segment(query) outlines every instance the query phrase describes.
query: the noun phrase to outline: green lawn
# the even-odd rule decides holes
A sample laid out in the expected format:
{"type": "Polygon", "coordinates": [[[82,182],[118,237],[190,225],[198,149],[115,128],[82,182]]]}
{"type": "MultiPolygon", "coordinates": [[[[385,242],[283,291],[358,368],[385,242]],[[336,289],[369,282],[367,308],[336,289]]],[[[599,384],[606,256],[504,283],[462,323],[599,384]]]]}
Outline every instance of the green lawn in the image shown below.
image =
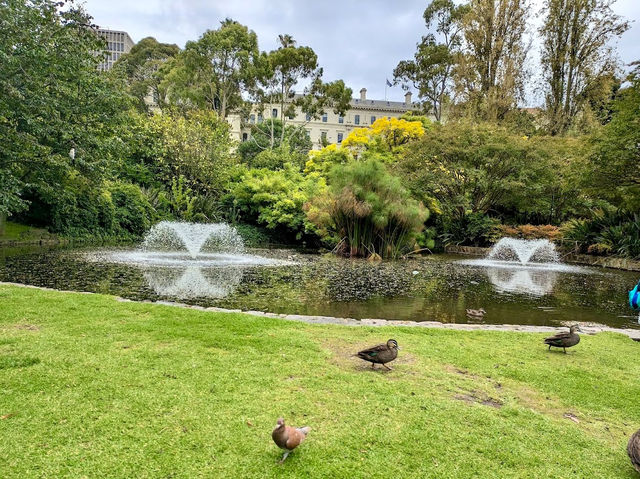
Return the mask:
{"type": "Polygon", "coordinates": [[[37,228],[8,221],[5,226],[5,230],[4,234],[0,235],[0,243],[3,241],[20,241],[31,240],[48,239],[53,236],[44,229],[37,228]]]}
{"type": "Polygon", "coordinates": [[[311,325],[269,318],[205,312],[152,304],[119,302],[108,296],[63,293],[0,285],[0,478],[60,477],[159,478],[228,477],[435,478],[541,478],[545,477],[636,478],[625,451],[627,439],[640,425],[640,344],[616,333],[588,336],[568,354],[547,351],[540,334],[458,331],[400,327],[368,328],[311,325]],[[372,371],[350,354],[363,347],[394,337],[402,349],[392,371],[372,371]],[[275,464],[282,455],[269,436],[279,415],[293,425],[313,427],[307,441],[281,465],[275,464]]]}

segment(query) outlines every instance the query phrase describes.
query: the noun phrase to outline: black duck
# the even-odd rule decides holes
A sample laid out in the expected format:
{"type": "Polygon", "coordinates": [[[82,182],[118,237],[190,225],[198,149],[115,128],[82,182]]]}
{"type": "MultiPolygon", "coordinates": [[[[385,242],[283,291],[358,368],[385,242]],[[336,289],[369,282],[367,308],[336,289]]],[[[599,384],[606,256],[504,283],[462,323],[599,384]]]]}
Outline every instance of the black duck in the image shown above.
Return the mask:
{"type": "Polygon", "coordinates": [[[372,363],[372,368],[375,368],[375,363],[381,364],[390,371],[392,369],[385,364],[397,359],[398,351],[399,348],[397,341],[393,339],[389,339],[386,344],[380,344],[356,353],[358,357],[364,360],[372,363]]]}
{"type": "Polygon", "coordinates": [[[580,341],[580,337],[576,331],[583,332],[578,325],[571,325],[569,332],[562,332],[550,337],[544,339],[545,344],[549,345],[549,351],[552,346],[554,347],[563,348],[566,355],[566,348],[571,347],[577,345],[580,341]]]}

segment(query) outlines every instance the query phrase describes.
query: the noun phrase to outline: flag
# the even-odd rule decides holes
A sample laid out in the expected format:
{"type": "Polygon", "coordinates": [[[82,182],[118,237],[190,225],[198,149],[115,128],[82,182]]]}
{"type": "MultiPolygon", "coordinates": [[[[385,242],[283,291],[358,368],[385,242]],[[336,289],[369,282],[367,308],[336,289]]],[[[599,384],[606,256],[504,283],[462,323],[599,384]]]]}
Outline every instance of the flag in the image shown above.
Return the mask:
{"type": "Polygon", "coordinates": [[[387,79],[386,80],[386,84],[388,87],[392,87],[392,83],[387,79]]]}

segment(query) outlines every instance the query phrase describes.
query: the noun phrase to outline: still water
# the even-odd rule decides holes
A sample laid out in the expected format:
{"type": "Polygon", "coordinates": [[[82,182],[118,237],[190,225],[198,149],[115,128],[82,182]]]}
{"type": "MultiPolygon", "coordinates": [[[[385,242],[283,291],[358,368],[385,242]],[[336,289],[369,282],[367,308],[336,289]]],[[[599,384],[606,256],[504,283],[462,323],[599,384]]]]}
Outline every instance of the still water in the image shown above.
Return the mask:
{"type": "Polygon", "coordinates": [[[205,261],[167,261],[164,265],[114,262],[109,259],[112,255],[126,255],[131,251],[107,250],[22,248],[0,250],[0,280],[67,290],[87,291],[116,295],[135,300],[170,300],[199,305],[294,314],[459,323],[558,325],[574,321],[589,322],[624,328],[640,328],[627,303],[627,292],[638,280],[639,273],[583,267],[554,270],[520,267],[490,267],[463,257],[447,255],[432,255],[404,261],[374,263],[320,255],[302,254],[292,250],[251,250],[246,253],[271,261],[211,265],[205,261]],[[480,320],[466,317],[465,309],[486,309],[486,315],[480,320]]]}

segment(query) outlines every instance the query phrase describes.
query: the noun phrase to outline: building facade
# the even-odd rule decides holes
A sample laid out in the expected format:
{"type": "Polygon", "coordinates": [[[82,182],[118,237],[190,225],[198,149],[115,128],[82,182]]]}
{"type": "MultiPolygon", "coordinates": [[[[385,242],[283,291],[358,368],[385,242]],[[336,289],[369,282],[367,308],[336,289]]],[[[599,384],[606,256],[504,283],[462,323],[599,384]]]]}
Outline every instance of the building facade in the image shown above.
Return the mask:
{"type": "Polygon", "coordinates": [[[102,71],[107,71],[111,69],[113,65],[120,57],[122,55],[129,52],[134,45],[133,41],[127,32],[104,29],[98,29],[97,33],[107,41],[107,56],[105,60],[98,65],[98,69],[102,71]]]}
{"type": "MultiPolygon", "coordinates": [[[[366,97],[366,88],[361,88],[360,93],[360,98],[351,100],[349,110],[342,116],[329,111],[319,119],[311,118],[299,110],[293,118],[287,118],[286,124],[304,128],[310,136],[314,149],[320,149],[324,143],[331,144],[331,143],[340,144],[350,132],[357,128],[369,127],[378,119],[384,117],[399,117],[410,111],[418,109],[418,105],[412,103],[410,91],[406,93],[404,102],[380,100],[371,100],[366,97]]],[[[238,141],[247,141],[251,136],[251,124],[258,124],[269,118],[280,118],[280,104],[276,105],[267,105],[262,112],[254,111],[250,114],[249,118],[243,122],[238,115],[229,115],[228,120],[231,126],[232,137],[238,141]]]]}

